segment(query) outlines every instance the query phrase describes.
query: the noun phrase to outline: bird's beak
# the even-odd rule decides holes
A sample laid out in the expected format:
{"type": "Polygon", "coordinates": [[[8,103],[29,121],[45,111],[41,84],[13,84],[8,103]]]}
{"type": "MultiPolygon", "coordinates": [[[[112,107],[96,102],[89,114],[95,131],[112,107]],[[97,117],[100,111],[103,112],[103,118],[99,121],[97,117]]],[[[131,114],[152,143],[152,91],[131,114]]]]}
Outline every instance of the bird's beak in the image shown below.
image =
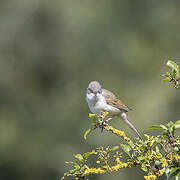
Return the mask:
{"type": "Polygon", "coordinates": [[[97,92],[95,90],[94,95],[97,96],[97,92]]]}

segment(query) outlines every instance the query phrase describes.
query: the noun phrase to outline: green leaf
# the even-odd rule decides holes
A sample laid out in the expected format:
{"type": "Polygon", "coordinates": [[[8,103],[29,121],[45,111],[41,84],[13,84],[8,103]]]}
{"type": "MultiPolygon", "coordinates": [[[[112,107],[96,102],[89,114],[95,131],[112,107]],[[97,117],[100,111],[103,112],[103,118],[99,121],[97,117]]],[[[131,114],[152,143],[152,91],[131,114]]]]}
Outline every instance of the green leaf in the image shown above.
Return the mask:
{"type": "Polygon", "coordinates": [[[144,145],[142,145],[138,147],[138,149],[143,150],[147,147],[144,145]]]}
{"type": "Polygon", "coordinates": [[[178,125],[175,125],[175,129],[176,129],[180,128],[180,124],[176,124],[178,125]]]}
{"type": "Polygon", "coordinates": [[[174,62],[170,60],[169,59],[166,65],[172,68],[172,72],[179,77],[179,66],[174,62]]]}
{"type": "Polygon", "coordinates": [[[180,149],[176,146],[175,148],[174,146],[174,151],[178,152],[179,150],[180,149]]]}
{"type": "Polygon", "coordinates": [[[175,65],[176,67],[176,65],[173,61],[169,60],[168,61],[166,64],[168,66],[172,68],[174,68],[175,65]]]}
{"type": "Polygon", "coordinates": [[[146,134],[144,134],[145,137],[148,141],[150,138],[150,136],[146,134]]]}
{"type": "Polygon", "coordinates": [[[82,155],[81,154],[77,154],[73,156],[82,163],[84,163],[84,159],[82,155]]]}
{"type": "Polygon", "coordinates": [[[176,175],[177,179],[177,180],[180,179],[180,172],[176,175]]]}
{"type": "Polygon", "coordinates": [[[175,124],[171,121],[166,125],[169,127],[173,126],[175,124]]]}
{"type": "Polygon", "coordinates": [[[162,81],[166,82],[170,82],[171,78],[167,77],[162,81]]]}
{"type": "Polygon", "coordinates": [[[147,167],[143,166],[145,167],[140,168],[144,171],[147,172],[148,168],[147,170],[147,167]]]}
{"type": "Polygon", "coordinates": [[[145,163],[142,163],[141,168],[142,170],[146,172],[147,170],[148,172],[148,168],[147,168],[145,163]]]}
{"type": "Polygon", "coordinates": [[[140,156],[136,158],[140,161],[143,161],[147,158],[143,156],[140,156]]]}
{"type": "Polygon", "coordinates": [[[89,157],[89,156],[93,154],[97,154],[98,153],[94,151],[96,150],[92,150],[91,152],[87,152],[83,154],[83,158],[85,159],[89,157]]]}
{"type": "Polygon", "coordinates": [[[170,72],[166,72],[166,73],[161,76],[167,77],[170,77],[171,75],[171,73],[170,72]]]}
{"type": "Polygon", "coordinates": [[[115,146],[109,150],[114,151],[120,148],[117,146],[115,146]]]}
{"type": "Polygon", "coordinates": [[[112,147],[114,148],[107,148],[106,151],[107,153],[111,153],[109,152],[114,151],[118,149],[120,147],[117,146],[112,147]]]}
{"type": "Polygon", "coordinates": [[[173,133],[175,129],[175,126],[174,125],[170,127],[169,130],[170,133],[173,133]]]}
{"type": "Polygon", "coordinates": [[[154,125],[149,127],[146,129],[151,129],[149,130],[154,129],[167,130],[167,128],[165,126],[161,125],[154,125]]]}
{"type": "Polygon", "coordinates": [[[165,130],[167,130],[167,127],[164,125],[160,125],[160,127],[161,127],[165,130]]]}
{"type": "Polygon", "coordinates": [[[96,116],[96,114],[89,113],[89,117],[91,118],[96,116]]]}
{"type": "Polygon", "coordinates": [[[96,149],[101,152],[102,151],[104,151],[104,148],[101,146],[96,149]]]}
{"type": "Polygon", "coordinates": [[[92,118],[92,122],[91,125],[94,126],[96,125],[96,121],[97,119],[96,118],[92,118]]]}
{"type": "Polygon", "coordinates": [[[131,147],[129,145],[121,144],[120,145],[123,151],[129,155],[131,157],[130,153],[131,149],[131,147]]]}
{"type": "Polygon", "coordinates": [[[180,170],[180,167],[175,167],[177,168],[172,168],[169,174],[167,175],[170,176],[178,170],[180,170]]]}
{"type": "Polygon", "coordinates": [[[152,140],[148,143],[150,147],[153,146],[153,145],[155,141],[156,140],[152,140]]]}
{"type": "Polygon", "coordinates": [[[102,118],[104,119],[109,113],[110,112],[105,111],[107,112],[103,112],[103,114],[102,118]]]}
{"type": "Polygon", "coordinates": [[[99,117],[95,114],[89,113],[89,118],[91,118],[92,122],[92,126],[94,126],[95,125],[98,118],[99,117]]]}
{"type": "Polygon", "coordinates": [[[175,125],[175,129],[176,129],[180,128],[180,120],[176,121],[177,122],[173,125],[175,125]]]}
{"type": "Polygon", "coordinates": [[[168,66],[174,69],[178,69],[178,66],[174,61],[168,60],[169,61],[165,64],[168,66]]]}
{"type": "Polygon", "coordinates": [[[88,129],[84,134],[84,138],[86,141],[88,134],[94,129],[88,129]]]}
{"type": "Polygon", "coordinates": [[[65,172],[62,178],[60,179],[62,180],[66,179],[64,178],[70,175],[69,171],[68,173],[67,171],[66,174],[65,172]]]}

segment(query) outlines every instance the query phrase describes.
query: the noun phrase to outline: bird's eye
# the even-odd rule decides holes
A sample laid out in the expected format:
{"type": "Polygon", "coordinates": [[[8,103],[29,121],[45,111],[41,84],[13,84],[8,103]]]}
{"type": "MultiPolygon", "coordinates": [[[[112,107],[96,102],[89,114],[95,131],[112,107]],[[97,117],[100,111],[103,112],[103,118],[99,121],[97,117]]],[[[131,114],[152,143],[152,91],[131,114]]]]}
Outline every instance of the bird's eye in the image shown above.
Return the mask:
{"type": "Polygon", "coordinates": [[[87,89],[89,93],[92,93],[92,90],[89,88],[87,89]]]}

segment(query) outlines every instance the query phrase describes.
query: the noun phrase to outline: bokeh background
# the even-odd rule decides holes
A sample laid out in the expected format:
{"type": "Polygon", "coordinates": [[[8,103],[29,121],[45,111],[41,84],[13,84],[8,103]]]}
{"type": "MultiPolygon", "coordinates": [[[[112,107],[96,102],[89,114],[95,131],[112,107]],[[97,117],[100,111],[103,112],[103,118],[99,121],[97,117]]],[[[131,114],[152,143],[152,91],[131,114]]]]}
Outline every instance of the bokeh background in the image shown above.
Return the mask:
{"type": "MultiPolygon", "coordinates": [[[[100,145],[109,146],[120,144],[120,139],[108,133],[97,131],[90,135],[86,141],[83,138],[83,134],[91,126],[88,117],[89,110],[85,101],[86,87],[91,80],[98,80],[106,88],[116,93],[121,100],[135,110],[128,113],[138,130],[144,133],[157,133],[157,131],[149,132],[146,128],[151,125],[168,122],[170,120],[174,121],[180,119],[180,98],[179,91],[172,88],[162,82],[161,74],[169,69],[164,65],[168,59],[180,62],[180,0],[153,0],[149,1],[113,0],[98,1],[94,0],[61,0],[57,1],[39,0],[0,0],[0,7],[0,173],[0,180],[26,180],[39,179],[48,180],[59,179],[69,167],[64,162],[73,160],[73,154],[86,152],[100,145]]],[[[92,177],[92,179],[102,180],[131,179],[143,179],[143,172],[132,169],[125,169],[115,173],[92,177]]],[[[117,119],[112,122],[114,126],[125,131],[132,138],[134,135],[123,122],[117,119]]]]}

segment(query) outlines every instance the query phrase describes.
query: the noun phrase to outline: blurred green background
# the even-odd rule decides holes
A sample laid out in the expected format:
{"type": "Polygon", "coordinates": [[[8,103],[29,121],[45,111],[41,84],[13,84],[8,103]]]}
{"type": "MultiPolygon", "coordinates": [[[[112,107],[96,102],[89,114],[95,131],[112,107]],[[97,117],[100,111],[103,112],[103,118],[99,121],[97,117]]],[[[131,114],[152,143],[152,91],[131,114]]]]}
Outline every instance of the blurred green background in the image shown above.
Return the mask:
{"type": "MultiPolygon", "coordinates": [[[[0,0],[0,7],[0,127],[0,179],[5,180],[48,180],[59,179],[68,168],[64,162],[73,160],[73,154],[86,152],[100,145],[117,145],[121,141],[111,134],[98,131],[90,135],[86,141],[83,138],[83,133],[91,126],[88,117],[89,110],[85,100],[86,89],[90,80],[98,80],[106,88],[116,93],[121,100],[135,110],[128,113],[138,130],[145,133],[152,133],[145,129],[151,125],[168,122],[170,120],[178,120],[180,116],[180,100],[179,91],[172,88],[162,82],[161,74],[169,69],[164,65],[169,58],[177,62],[180,57],[180,0],[147,1],[115,0],[105,0],[101,1],[91,0],[61,0],[57,1],[39,0],[0,0]]],[[[134,169],[125,169],[111,175],[95,176],[91,179],[103,180],[130,179],[143,179],[143,173],[134,169]]],[[[114,126],[125,131],[130,137],[134,136],[127,126],[121,121],[117,119],[112,122],[114,126]]]]}

